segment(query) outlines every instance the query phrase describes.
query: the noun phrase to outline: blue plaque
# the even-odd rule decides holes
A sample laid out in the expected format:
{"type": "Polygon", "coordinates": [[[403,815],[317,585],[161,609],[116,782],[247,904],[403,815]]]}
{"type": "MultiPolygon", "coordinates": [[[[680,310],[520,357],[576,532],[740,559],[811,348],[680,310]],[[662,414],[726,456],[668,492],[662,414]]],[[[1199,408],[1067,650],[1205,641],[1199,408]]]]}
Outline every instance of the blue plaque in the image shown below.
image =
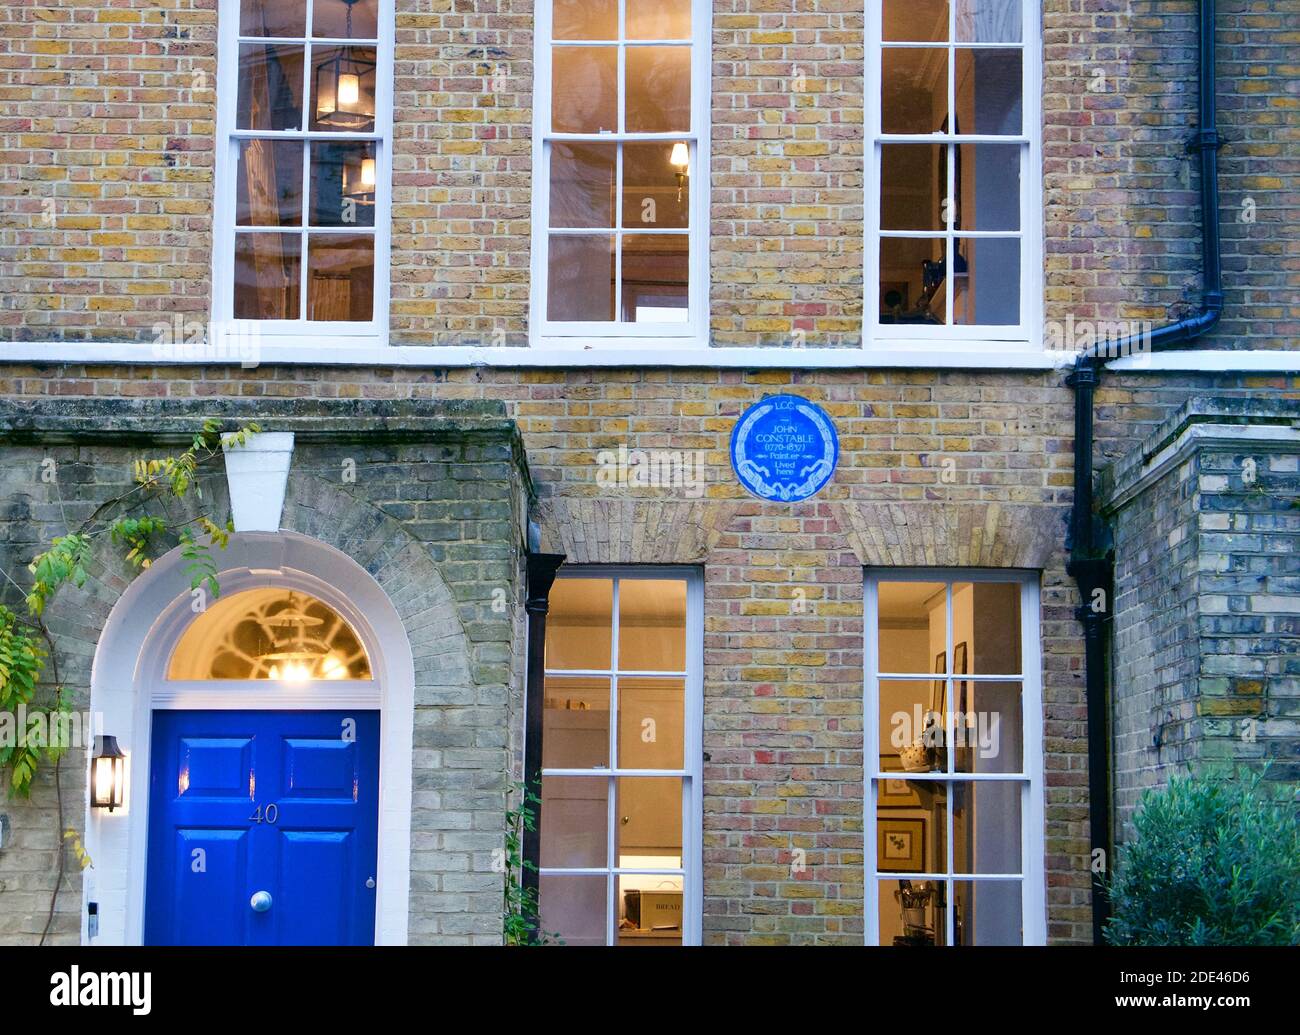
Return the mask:
{"type": "Polygon", "coordinates": [[[787,502],[802,501],[816,494],[832,477],[838,458],[838,438],[831,418],[816,404],[797,396],[777,395],[763,399],[746,410],[733,429],[730,445],[732,466],[741,484],[759,499],[787,502]]]}

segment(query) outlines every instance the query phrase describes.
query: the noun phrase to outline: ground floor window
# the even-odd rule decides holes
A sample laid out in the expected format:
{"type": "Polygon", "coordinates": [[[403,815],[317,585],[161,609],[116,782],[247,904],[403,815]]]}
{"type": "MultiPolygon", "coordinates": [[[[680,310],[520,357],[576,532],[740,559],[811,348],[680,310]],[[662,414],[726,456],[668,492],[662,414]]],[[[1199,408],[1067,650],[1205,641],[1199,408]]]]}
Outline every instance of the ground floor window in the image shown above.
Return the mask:
{"type": "Polygon", "coordinates": [[[542,793],[539,889],[542,927],[572,945],[698,944],[700,935],[699,844],[701,830],[702,630],[702,583],[694,570],[657,568],[622,570],[573,568],[564,571],[551,590],[546,642],[542,751],[542,793]]]}
{"type": "Polygon", "coordinates": [[[1002,571],[885,569],[867,572],[866,583],[866,886],[867,942],[898,946],[1019,944],[1044,942],[1041,674],[1038,583],[1036,574],[1002,571]]]}

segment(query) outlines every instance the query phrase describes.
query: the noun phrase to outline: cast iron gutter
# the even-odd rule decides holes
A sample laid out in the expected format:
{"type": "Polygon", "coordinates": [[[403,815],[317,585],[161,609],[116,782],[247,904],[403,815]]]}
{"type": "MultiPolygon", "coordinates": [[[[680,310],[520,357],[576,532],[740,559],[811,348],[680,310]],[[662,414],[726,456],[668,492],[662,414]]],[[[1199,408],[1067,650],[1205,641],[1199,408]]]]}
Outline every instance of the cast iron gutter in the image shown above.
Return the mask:
{"type": "Polygon", "coordinates": [[[1186,149],[1199,154],[1202,231],[1203,294],[1200,312],[1140,335],[1095,345],[1079,355],[1066,384],[1075,391],[1074,494],[1070,526],[1070,558],[1066,569],[1078,584],[1081,603],[1076,614],[1083,626],[1085,643],[1085,679],[1087,710],[1093,941],[1101,945],[1110,906],[1105,882],[1111,863],[1111,762],[1107,689],[1108,650],[1107,627],[1113,612],[1113,550],[1108,530],[1094,512],[1094,396],[1105,360],[1138,352],[1166,349],[1198,338],[1218,324],[1224,305],[1219,227],[1217,150],[1221,145],[1216,127],[1215,18],[1215,0],[1199,0],[1198,126],[1186,149]]]}

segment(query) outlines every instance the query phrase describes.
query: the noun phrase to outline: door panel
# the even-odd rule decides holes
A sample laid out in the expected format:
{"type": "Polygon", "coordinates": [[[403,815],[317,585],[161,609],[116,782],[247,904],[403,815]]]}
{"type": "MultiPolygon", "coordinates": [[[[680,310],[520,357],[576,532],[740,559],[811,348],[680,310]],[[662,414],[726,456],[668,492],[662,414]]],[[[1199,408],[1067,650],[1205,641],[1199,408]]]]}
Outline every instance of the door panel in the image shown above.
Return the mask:
{"type": "Polygon", "coordinates": [[[227,738],[181,737],[177,740],[178,795],[191,799],[204,798],[225,799],[246,798],[251,792],[253,768],[252,752],[253,742],[249,737],[227,738]]]}
{"type": "Polygon", "coordinates": [[[281,798],[351,801],[356,797],[358,754],[355,743],[336,739],[332,741],[297,737],[285,739],[283,781],[281,788],[281,798]]]}
{"type": "Polygon", "coordinates": [[[380,715],[372,711],[290,712],[160,711],[153,714],[153,751],[145,935],[149,944],[372,944],[374,932],[375,888],[366,886],[376,875],[380,715]],[[249,900],[261,890],[270,894],[270,908],[255,912],[249,900]]]}
{"type": "Polygon", "coordinates": [[[241,899],[241,892],[247,881],[249,839],[247,830],[206,830],[178,829],[176,833],[170,885],[171,897],[158,905],[178,916],[203,916],[203,924],[194,926],[191,944],[212,945],[242,944],[245,940],[248,909],[241,899]]]}
{"type": "Polygon", "coordinates": [[[348,909],[338,909],[340,894],[352,889],[349,900],[356,898],[355,888],[363,885],[368,874],[357,876],[350,857],[355,853],[351,834],[346,831],[282,831],[278,839],[280,902],[285,908],[274,910],[278,925],[278,944],[307,945],[346,944],[348,909]],[[295,874],[312,873],[312,881],[298,881],[295,874]]]}

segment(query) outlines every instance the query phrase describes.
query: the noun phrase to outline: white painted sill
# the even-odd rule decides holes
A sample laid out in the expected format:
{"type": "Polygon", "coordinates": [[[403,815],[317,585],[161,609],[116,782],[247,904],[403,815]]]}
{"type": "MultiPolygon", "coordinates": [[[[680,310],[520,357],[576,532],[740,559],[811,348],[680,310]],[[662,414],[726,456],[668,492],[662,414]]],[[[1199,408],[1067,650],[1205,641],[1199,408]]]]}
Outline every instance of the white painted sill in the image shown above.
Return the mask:
{"type": "MultiPolygon", "coordinates": [[[[0,363],[81,363],[257,367],[265,365],[367,367],[636,368],[666,367],[708,369],[880,369],[1049,370],[1069,367],[1075,356],[1068,352],[1002,348],[1003,343],[986,343],[983,347],[951,349],[880,347],[830,349],[779,347],[725,348],[653,339],[630,346],[598,340],[514,347],[404,346],[316,341],[301,344],[263,343],[251,350],[222,344],[163,347],[143,343],[81,342],[0,342],[0,363]]],[[[1300,373],[1300,351],[1196,349],[1155,353],[1112,361],[1107,366],[1116,371],[1174,371],[1300,373]]]]}

